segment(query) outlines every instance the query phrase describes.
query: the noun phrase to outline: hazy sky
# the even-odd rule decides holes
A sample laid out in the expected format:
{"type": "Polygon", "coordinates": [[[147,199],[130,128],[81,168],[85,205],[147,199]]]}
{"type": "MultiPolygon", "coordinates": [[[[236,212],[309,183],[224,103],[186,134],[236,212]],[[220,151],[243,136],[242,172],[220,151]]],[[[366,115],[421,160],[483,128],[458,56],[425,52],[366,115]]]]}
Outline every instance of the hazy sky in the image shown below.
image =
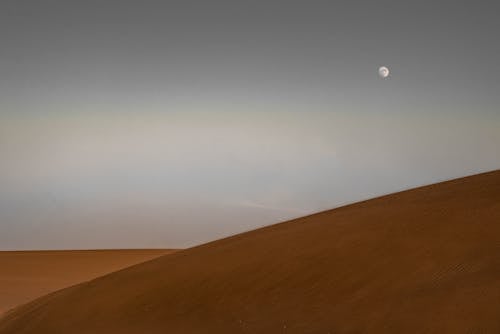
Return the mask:
{"type": "Polygon", "coordinates": [[[493,1],[259,1],[130,1],[48,1],[2,1],[0,12],[0,249],[114,248],[145,247],[185,247],[282,220],[419,185],[500,168],[500,76],[499,5],[493,1]],[[392,69],[390,79],[379,79],[377,70],[382,64],[392,69]]]}

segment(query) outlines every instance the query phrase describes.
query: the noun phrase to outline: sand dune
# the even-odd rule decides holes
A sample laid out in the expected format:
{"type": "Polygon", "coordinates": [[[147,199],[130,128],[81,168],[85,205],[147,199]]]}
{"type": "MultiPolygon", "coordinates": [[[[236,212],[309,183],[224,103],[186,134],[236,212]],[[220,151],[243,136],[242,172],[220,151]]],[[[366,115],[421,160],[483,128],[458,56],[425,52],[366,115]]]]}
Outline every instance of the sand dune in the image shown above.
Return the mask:
{"type": "Polygon", "coordinates": [[[81,250],[77,251],[0,251],[0,314],[14,307],[54,291],[104,275],[126,267],[152,259],[173,252],[170,250],[81,250]]]}
{"type": "Polygon", "coordinates": [[[61,333],[125,334],[130,333],[444,333],[500,333],[500,170],[411,190],[362,202],[231,237],[172,254],[45,296],[10,313],[0,323],[0,334],[61,333]]]}

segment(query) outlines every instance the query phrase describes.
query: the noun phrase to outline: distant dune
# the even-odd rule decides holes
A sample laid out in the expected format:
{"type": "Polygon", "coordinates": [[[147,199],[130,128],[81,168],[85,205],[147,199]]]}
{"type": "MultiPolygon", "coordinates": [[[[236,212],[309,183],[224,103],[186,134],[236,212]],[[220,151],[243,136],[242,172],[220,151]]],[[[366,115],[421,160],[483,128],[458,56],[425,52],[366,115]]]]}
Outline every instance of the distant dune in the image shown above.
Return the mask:
{"type": "Polygon", "coordinates": [[[115,271],[139,263],[173,252],[169,250],[80,250],[76,251],[0,251],[0,314],[14,307],[54,291],[71,286],[115,271]]]}
{"type": "Polygon", "coordinates": [[[45,296],[6,315],[0,323],[0,334],[54,333],[133,334],[173,333],[177,334],[206,333],[494,333],[500,333],[500,170],[385,196],[264,228],[181,251],[45,296]]]}

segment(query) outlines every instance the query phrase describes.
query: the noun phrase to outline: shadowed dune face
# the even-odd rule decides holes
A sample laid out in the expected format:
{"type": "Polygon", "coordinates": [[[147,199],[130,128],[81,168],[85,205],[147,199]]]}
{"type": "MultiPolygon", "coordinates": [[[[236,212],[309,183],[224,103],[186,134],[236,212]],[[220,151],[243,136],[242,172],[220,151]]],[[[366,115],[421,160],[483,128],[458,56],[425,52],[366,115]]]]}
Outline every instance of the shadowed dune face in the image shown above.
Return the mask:
{"type": "Polygon", "coordinates": [[[107,274],[111,272],[173,252],[169,250],[76,250],[74,251],[0,251],[0,314],[10,309],[51,292],[107,274]]]}
{"type": "Polygon", "coordinates": [[[365,333],[500,333],[500,170],[390,195],[328,211],[213,242],[150,261],[41,298],[10,313],[0,322],[0,334],[57,333],[365,333]]]}

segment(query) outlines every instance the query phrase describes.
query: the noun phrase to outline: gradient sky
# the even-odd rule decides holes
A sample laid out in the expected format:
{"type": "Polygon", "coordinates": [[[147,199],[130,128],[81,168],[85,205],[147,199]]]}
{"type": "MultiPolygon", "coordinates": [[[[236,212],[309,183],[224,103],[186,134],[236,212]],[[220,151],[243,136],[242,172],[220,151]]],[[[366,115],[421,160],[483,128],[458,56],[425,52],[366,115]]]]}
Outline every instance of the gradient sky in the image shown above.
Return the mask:
{"type": "Polygon", "coordinates": [[[499,5],[491,1],[232,1],[109,1],[37,1],[1,1],[0,22],[0,249],[37,249],[185,247],[276,222],[411,187],[500,168],[500,76],[499,5]],[[381,64],[391,68],[391,77],[383,81],[376,73],[381,64]]]}

